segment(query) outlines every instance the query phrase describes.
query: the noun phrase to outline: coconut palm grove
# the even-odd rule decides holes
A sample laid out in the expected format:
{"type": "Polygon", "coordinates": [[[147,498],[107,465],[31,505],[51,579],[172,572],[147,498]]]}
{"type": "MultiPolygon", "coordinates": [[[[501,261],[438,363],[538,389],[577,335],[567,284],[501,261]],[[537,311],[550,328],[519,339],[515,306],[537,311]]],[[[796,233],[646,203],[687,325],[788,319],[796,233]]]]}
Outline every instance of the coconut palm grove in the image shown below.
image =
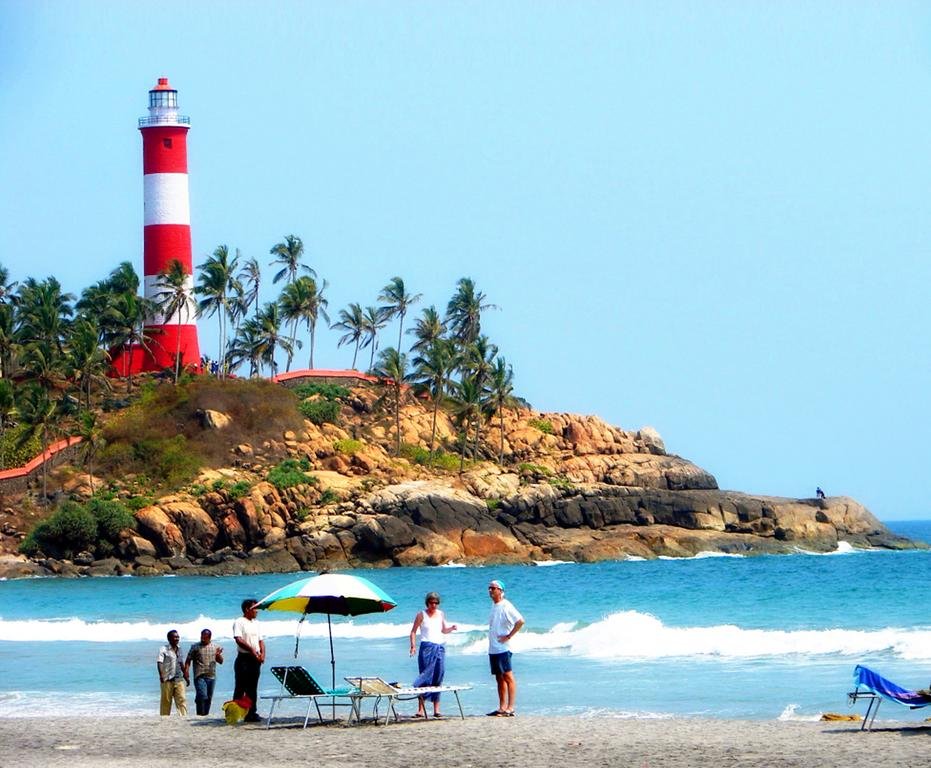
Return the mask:
{"type": "MultiPolygon", "coordinates": [[[[220,244],[195,270],[196,316],[217,323],[218,348],[205,354],[198,370],[182,368],[180,354],[170,349],[175,366],[153,374],[136,374],[113,363],[157,347],[161,341],[146,324],[157,313],[170,318],[187,301],[184,270],[174,261],[160,274],[154,300],[140,296],[140,278],[130,261],[124,262],[76,295],[64,291],[56,277],[14,276],[0,265],[0,470],[20,466],[61,437],[80,436],[78,463],[94,484],[94,474],[121,473],[127,450],[157,466],[178,465],[147,478],[153,491],[170,491],[189,481],[201,467],[202,455],[188,454],[183,433],[143,439],[125,424],[131,414],[187,399],[192,386],[224,387],[246,404],[254,396],[266,406],[278,398],[249,389],[292,369],[315,369],[321,325],[337,332],[329,337],[353,350],[352,369],[368,372],[381,383],[377,405],[394,424],[393,452],[402,453],[399,410],[409,392],[432,410],[433,426],[429,448],[417,456],[421,463],[463,464],[480,452],[482,427],[515,403],[512,368],[481,328],[482,313],[495,307],[467,276],[460,279],[443,310],[409,289],[402,276],[391,277],[378,295],[333,311],[326,296],[329,283],[307,264],[302,239],[292,233],[271,247],[267,265],[220,244]],[[454,444],[438,444],[435,418],[443,408],[459,429],[454,444]],[[281,288],[277,300],[261,303],[258,293],[266,277],[263,267],[270,268],[270,284],[281,288]],[[395,321],[397,336],[387,327],[395,321]]],[[[295,402],[284,405],[317,423],[339,419],[333,384],[305,384],[296,395],[269,383],[295,402]]],[[[23,502],[38,509],[39,530],[76,503],[50,493],[45,465],[39,482],[23,502]]],[[[36,547],[33,535],[24,542],[24,552],[36,547]]],[[[130,523],[129,509],[113,525],[130,523]]],[[[93,493],[107,496],[106,481],[93,493]]],[[[135,506],[150,501],[143,491],[135,506]]]]}

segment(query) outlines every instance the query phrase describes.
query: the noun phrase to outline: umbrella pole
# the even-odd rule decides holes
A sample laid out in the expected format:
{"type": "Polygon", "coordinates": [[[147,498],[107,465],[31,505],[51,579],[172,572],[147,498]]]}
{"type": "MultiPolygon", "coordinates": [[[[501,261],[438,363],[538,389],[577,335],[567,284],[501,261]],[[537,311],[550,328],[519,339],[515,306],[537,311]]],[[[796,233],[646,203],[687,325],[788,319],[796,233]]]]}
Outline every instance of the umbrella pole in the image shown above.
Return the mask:
{"type": "MultiPolygon", "coordinates": [[[[331,657],[331,691],[335,689],[335,658],[333,646],[331,618],[330,613],[327,614],[328,624],[328,629],[331,657]]],[[[332,706],[332,718],[335,722],[335,698],[331,698],[332,706]]]]}

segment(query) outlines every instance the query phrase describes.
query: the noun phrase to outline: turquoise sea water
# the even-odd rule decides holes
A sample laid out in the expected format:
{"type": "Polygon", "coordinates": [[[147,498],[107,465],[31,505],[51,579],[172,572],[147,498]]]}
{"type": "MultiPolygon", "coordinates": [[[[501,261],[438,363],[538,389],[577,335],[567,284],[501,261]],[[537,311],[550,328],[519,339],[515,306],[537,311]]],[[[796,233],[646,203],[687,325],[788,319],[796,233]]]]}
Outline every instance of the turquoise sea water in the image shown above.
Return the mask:
{"type": "MultiPolygon", "coordinates": [[[[408,656],[407,632],[426,591],[439,590],[448,619],[461,627],[449,640],[447,681],[475,685],[463,698],[467,711],[477,715],[495,707],[496,699],[485,656],[489,579],[504,579],[509,597],[525,615],[526,627],[513,641],[521,713],[631,717],[704,716],[763,719],[817,719],[823,711],[845,712],[853,666],[862,662],[906,687],[927,687],[931,678],[931,552],[855,551],[844,545],[837,553],[749,557],[708,555],[689,559],[536,566],[413,568],[360,572],[391,594],[399,606],[388,614],[333,620],[337,676],[373,675],[410,682],[416,674],[416,661],[408,656]]],[[[207,626],[232,657],[231,625],[243,597],[261,597],[301,575],[11,580],[0,583],[0,717],[155,713],[159,704],[155,656],[168,628],[178,628],[185,650],[207,626]]],[[[323,681],[330,678],[326,617],[313,617],[302,626],[298,660],[323,681]]],[[[270,663],[293,663],[297,616],[261,613],[270,663]]],[[[931,522],[890,523],[890,528],[907,536],[931,542],[931,522]]],[[[232,663],[219,672],[214,710],[232,693],[232,663]]],[[[887,704],[882,713],[887,718],[918,719],[924,714],[887,704]]],[[[273,690],[271,675],[263,675],[260,690],[273,690]]]]}

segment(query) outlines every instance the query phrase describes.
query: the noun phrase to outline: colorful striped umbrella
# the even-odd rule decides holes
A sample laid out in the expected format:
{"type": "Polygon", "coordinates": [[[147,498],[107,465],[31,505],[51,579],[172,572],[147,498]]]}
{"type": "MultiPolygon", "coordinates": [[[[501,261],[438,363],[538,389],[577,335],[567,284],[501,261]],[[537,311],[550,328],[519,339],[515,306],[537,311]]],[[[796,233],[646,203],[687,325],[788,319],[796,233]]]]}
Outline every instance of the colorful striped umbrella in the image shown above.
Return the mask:
{"type": "MultiPolygon", "coordinates": [[[[293,582],[267,595],[255,605],[259,609],[296,612],[302,614],[301,621],[310,613],[327,614],[331,655],[332,687],[335,687],[335,657],[333,649],[331,615],[355,616],[370,613],[386,612],[396,607],[396,602],[385,592],[365,578],[344,574],[322,574],[293,582]]],[[[296,641],[295,658],[299,648],[296,641]]]]}

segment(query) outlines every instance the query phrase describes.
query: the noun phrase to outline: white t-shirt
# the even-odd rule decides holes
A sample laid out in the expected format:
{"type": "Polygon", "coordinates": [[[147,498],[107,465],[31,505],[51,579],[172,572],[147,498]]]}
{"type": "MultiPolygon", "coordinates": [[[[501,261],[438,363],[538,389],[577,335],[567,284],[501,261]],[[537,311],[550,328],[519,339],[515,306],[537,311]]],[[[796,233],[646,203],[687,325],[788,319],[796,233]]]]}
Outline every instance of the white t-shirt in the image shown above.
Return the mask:
{"type": "Polygon", "coordinates": [[[498,637],[510,633],[518,621],[522,621],[523,617],[517,609],[505,597],[498,602],[493,604],[489,620],[489,654],[495,654],[509,651],[508,644],[500,642],[498,637]]]}
{"type": "Polygon", "coordinates": [[[422,642],[428,642],[440,645],[445,645],[446,641],[446,636],[442,631],[445,618],[441,610],[437,609],[432,617],[425,610],[421,611],[422,621],[420,627],[420,638],[422,642]]]}
{"type": "MultiPolygon", "coordinates": [[[[233,638],[240,638],[245,641],[257,654],[260,648],[260,642],[263,638],[260,631],[258,621],[254,619],[248,619],[243,616],[239,616],[233,623],[233,638]]],[[[249,653],[242,648],[237,643],[238,653],[249,653]]]]}

